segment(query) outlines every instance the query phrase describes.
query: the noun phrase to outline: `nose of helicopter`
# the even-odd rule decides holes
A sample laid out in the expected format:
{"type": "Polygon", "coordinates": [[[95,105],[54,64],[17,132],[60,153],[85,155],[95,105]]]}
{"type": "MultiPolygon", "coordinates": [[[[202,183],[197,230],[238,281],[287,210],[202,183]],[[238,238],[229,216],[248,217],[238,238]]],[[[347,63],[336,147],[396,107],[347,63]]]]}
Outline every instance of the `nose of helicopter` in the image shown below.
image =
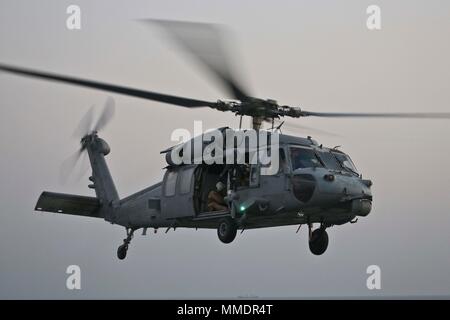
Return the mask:
{"type": "Polygon", "coordinates": [[[350,211],[356,215],[363,216],[367,215],[371,211],[372,196],[371,187],[373,183],[369,180],[362,179],[358,176],[353,175],[341,174],[324,169],[316,169],[318,168],[309,171],[295,172],[292,178],[293,193],[296,198],[304,204],[314,206],[315,204],[333,207],[340,207],[343,203],[348,203],[350,211]]]}

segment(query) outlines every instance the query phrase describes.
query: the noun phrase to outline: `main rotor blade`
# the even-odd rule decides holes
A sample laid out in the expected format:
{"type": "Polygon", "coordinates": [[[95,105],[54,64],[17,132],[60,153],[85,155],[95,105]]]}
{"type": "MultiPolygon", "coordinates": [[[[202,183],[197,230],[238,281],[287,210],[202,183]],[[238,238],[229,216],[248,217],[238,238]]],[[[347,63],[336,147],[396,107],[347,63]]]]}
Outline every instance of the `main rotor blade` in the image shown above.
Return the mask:
{"type": "Polygon", "coordinates": [[[186,107],[214,107],[217,103],[200,100],[170,95],[137,89],[100,82],[65,76],[34,70],[0,64],[0,70],[22,75],[49,80],[72,84],[84,87],[93,88],[102,90],[126,95],[164,103],[186,107]]]}
{"type": "Polygon", "coordinates": [[[355,118],[353,117],[360,118],[403,118],[432,119],[450,119],[450,112],[434,113],[345,113],[323,112],[313,112],[301,110],[301,116],[329,117],[340,118],[355,118]]]}
{"type": "Polygon", "coordinates": [[[228,91],[232,94],[234,98],[244,102],[249,96],[247,92],[239,82],[233,73],[231,68],[230,61],[226,54],[225,36],[224,31],[219,26],[211,24],[190,22],[149,19],[144,19],[143,21],[157,24],[162,27],[173,40],[193,56],[199,63],[204,65],[217,79],[223,83],[228,91]]]}
{"type": "Polygon", "coordinates": [[[315,133],[319,135],[324,135],[338,137],[342,137],[342,136],[335,133],[324,130],[303,125],[295,124],[285,121],[281,128],[281,130],[286,129],[289,131],[299,131],[299,130],[311,133],[315,133]]]}

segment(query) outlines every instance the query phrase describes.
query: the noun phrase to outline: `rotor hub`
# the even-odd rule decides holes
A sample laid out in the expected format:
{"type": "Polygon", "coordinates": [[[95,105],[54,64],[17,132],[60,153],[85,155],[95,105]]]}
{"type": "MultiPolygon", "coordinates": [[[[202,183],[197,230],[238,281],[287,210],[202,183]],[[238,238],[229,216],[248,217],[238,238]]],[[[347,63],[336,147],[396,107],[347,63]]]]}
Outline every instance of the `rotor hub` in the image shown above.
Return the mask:
{"type": "Polygon", "coordinates": [[[270,99],[261,99],[248,97],[245,101],[231,100],[218,100],[214,108],[221,111],[229,111],[241,116],[248,116],[252,117],[252,124],[254,129],[259,129],[263,121],[270,121],[286,116],[298,118],[304,115],[301,109],[296,107],[282,106],[279,105],[276,100],[270,99]]]}

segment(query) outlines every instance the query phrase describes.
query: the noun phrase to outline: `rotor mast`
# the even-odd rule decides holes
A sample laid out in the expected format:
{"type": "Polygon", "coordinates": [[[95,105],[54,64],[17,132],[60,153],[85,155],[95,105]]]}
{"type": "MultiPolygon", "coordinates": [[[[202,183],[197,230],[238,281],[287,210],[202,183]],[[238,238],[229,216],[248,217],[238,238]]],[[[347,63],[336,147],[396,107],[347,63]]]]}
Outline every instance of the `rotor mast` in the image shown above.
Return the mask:
{"type": "Polygon", "coordinates": [[[263,120],[264,122],[264,118],[260,116],[253,116],[252,119],[252,129],[256,130],[256,131],[260,130],[260,129],[262,125],[263,120]]]}

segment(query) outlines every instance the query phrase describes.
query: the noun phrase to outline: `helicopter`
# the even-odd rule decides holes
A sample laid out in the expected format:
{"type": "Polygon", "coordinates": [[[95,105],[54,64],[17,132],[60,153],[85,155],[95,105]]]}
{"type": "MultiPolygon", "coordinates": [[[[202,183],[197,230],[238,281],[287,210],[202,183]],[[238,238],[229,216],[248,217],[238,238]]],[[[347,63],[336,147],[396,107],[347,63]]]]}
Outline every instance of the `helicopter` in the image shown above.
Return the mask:
{"type": "MultiPolygon", "coordinates": [[[[166,228],[166,232],[179,228],[216,229],[221,243],[232,243],[238,232],[251,229],[295,225],[307,225],[309,249],[315,255],[321,255],[327,250],[329,239],[327,231],[329,227],[357,222],[358,217],[366,217],[372,210],[372,181],[362,177],[348,154],[336,147],[329,149],[312,138],[282,134],[282,124],[275,126],[273,121],[286,117],[293,118],[316,117],[449,119],[450,113],[387,113],[325,112],[309,111],[302,108],[283,105],[272,99],[257,98],[249,94],[232,70],[225,50],[222,31],[217,25],[191,22],[160,20],[144,20],[162,28],[164,32],[220,82],[233,98],[209,101],[166,94],[62,75],[4,64],[0,64],[0,70],[19,75],[65,83],[187,108],[201,108],[205,107],[224,112],[231,112],[240,117],[239,129],[224,127],[217,129],[218,135],[226,138],[227,132],[266,132],[268,140],[260,141],[255,150],[243,149],[244,161],[240,163],[208,163],[204,161],[174,162],[173,155],[204,136],[194,137],[190,140],[161,151],[165,156],[167,164],[162,181],[121,199],[118,194],[105,158],[111,150],[107,142],[98,136],[99,131],[111,120],[114,109],[114,100],[109,97],[97,122],[93,123],[91,110],[86,114],[77,129],[81,145],[76,158],[87,152],[92,170],[89,187],[95,191],[95,197],[43,191],[38,200],[34,210],[56,213],[98,218],[125,227],[126,237],[117,250],[117,257],[122,260],[126,257],[129,246],[136,230],[142,229],[144,235],[148,228],[166,228]],[[263,145],[268,146],[270,141],[270,154],[277,154],[278,169],[271,174],[262,174],[265,165],[257,161],[250,161],[263,145]],[[251,129],[242,129],[242,117],[251,117],[251,129]],[[272,127],[267,131],[261,127],[268,122],[272,127]]],[[[236,154],[237,144],[233,143],[223,148],[223,154],[236,154]]]]}

